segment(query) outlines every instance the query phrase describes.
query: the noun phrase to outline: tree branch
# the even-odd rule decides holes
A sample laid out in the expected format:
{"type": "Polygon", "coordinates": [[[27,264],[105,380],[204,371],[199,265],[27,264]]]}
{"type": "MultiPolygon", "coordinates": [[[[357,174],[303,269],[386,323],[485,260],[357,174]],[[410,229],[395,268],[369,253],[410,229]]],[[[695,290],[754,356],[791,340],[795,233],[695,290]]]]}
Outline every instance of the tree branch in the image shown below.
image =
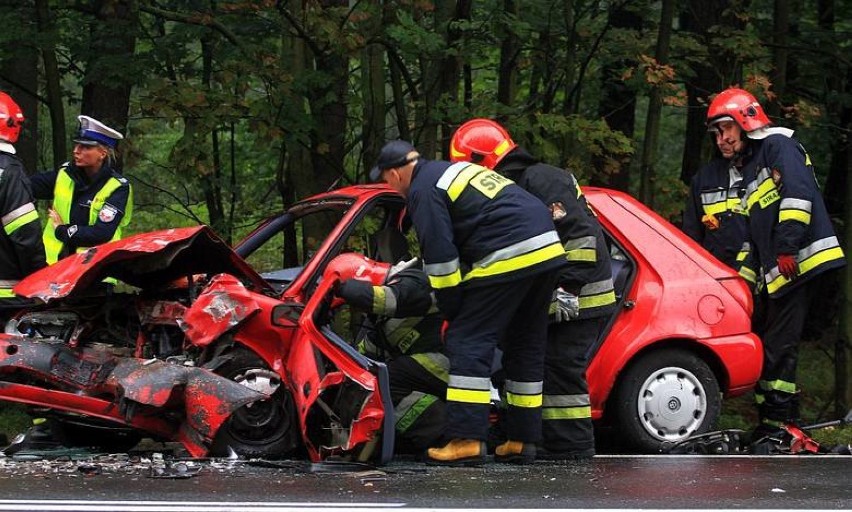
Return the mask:
{"type": "Polygon", "coordinates": [[[242,50],[243,45],[237,36],[230,30],[214,18],[211,14],[199,13],[188,14],[165,10],[140,3],[139,10],[166,20],[193,25],[203,26],[218,32],[234,45],[242,50]]]}

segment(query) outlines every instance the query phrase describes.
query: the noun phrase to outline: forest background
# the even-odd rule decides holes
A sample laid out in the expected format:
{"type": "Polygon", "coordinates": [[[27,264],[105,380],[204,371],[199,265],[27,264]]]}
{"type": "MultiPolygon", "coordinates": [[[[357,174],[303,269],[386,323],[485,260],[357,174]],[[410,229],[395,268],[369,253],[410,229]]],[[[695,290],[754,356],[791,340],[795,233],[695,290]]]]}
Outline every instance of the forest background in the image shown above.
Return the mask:
{"type": "MultiPolygon", "coordinates": [[[[133,183],[136,207],[130,233],[201,223],[209,224],[228,242],[236,241],[259,220],[308,195],[364,180],[383,142],[396,137],[412,141],[426,157],[444,157],[454,128],[471,117],[493,117],[507,125],[515,140],[549,163],[571,169],[582,183],[627,190],[677,225],[690,178],[710,156],[712,144],[705,127],[706,105],[719,90],[738,84],[756,94],[775,123],[792,128],[810,153],[839,234],[849,255],[852,152],[852,2],[841,0],[456,0],[149,0],[0,0],[0,86],[21,104],[28,121],[18,149],[30,172],[54,169],[69,158],[77,114],[91,115],[126,134],[120,154],[122,172],[133,183]]],[[[810,385],[827,387],[811,416],[830,416],[845,410],[851,392],[847,376],[852,282],[845,273],[815,309],[808,330],[816,354],[829,359],[810,385]]]]}

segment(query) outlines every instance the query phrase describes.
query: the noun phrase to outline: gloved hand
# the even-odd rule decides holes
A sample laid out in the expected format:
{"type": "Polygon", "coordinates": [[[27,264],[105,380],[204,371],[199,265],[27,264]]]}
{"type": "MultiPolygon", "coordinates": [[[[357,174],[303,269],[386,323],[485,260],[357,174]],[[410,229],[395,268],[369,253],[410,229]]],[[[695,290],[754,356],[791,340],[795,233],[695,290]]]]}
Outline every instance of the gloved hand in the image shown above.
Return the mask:
{"type": "Polygon", "coordinates": [[[413,267],[419,263],[419,257],[414,257],[409,260],[403,260],[392,266],[389,269],[385,279],[385,284],[396,274],[402,271],[413,267]]]}
{"type": "Polygon", "coordinates": [[[554,292],[553,299],[556,303],[556,309],[555,314],[557,323],[558,322],[568,321],[579,316],[580,309],[578,296],[567,291],[560,287],[558,287],[554,292]]]}
{"type": "Polygon", "coordinates": [[[787,254],[779,254],[777,257],[778,268],[781,275],[790,280],[794,279],[798,276],[799,272],[798,266],[795,255],[787,254]]]}
{"type": "Polygon", "coordinates": [[[372,300],[371,284],[367,282],[354,279],[348,279],[340,283],[335,294],[342,298],[347,302],[357,306],[361,306],[363,302],[372,300]]]}

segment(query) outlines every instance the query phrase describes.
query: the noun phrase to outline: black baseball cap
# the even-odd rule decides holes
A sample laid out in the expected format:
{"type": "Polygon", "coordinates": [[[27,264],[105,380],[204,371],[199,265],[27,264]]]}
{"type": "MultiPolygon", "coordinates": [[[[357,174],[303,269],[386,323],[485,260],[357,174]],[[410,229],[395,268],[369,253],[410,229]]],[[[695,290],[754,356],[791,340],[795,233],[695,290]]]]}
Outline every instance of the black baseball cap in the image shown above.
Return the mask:
{"type": "Polygon", "coordinates": [[[386,170],[402,166],[412,161],[408,156],[411,152],[416,151],[416,148],[408,142],[403,140],[394,140],[385,144],[382,148],[378,157],[376,165],[370,170],[369,177],[372,182],[376,182],[380,180],[382,172],[386,170]]]}

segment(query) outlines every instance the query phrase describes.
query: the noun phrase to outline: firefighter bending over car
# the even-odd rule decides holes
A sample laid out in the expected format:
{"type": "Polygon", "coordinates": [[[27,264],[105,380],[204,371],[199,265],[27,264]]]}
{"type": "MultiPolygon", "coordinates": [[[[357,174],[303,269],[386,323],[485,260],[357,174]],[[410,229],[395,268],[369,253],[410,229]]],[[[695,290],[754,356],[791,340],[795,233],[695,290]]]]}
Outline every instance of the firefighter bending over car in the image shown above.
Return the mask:
{"type": "MultiPolygon", "coordinates": [[[[440,331],[443,318],[437,309],[428,279],[415,258],[398,264],[387,270],[383,283],[379,285],[354,277],[343,280],[336,293],[351,306],[369,314],[356,339],[358,351],[370,357],[386,363],[389,375],[391,399],[394,406],[397,451],[420,453],[442,441],[446,419],[446,409],[444,398],[446,394],[449,362],[443,353],[440,331]]],[[[326,272],[339,272],[339,268],[349,265],[353,254],[343,254],[331,261],[326,272]]],[[[376,273],[381,265],[365,258],[358,258],[359,265],[371,265],[371,270],[361,270],[361,275],[376,273]]],[[[341,275],[356,274],[350,271],[341,275]]]]}
{"type": "Polygon", "coordinates": [[[449,323],[445,336],[445,351],[450,361],[447,394],[446,446],[427,450],[428,462],[451,465],[484,463],[489,426],[492,358],[499,342],[505,342],[502,365],[506,373],[506,410],[505,429],[508,440],[495,449],[496,462],[532,463],[541,434],[541,412],[547,312],[558,269],[564,265],[565,253],[545,205],[503,176],[476,164],[425,160],[410,143],[398,140],[387,143],[381,150],[376,167],[369,172],[372,181],[382,180],[406,198],[424,261],[424,268],[434,289],[439,310],[449,323]]]}
{"type": "Polygon", "coordinates": [[[730,88],[718,94],[708,108],[708,127],[716,132],[717,141],[730,145],[734,154],[731,160],[741,173],[745,192],[742,200],[748,219],[746,240],[736,260],[741,264],[739,274],[753,284],[763,297],[757,302],[765,307],[765,321],[754,330],[762,335],[764,350],[763,371],[755,394],[760,422],[752,436],[752,442],[777,431],[782,424],[798,422],[799,389],[796,384],[798,346],[817,276],[845,265],[845,258],[834,231],[814,174],[810,158],[791,130],[772,126],[762,107],[749,92],[737,88],[730,88]]]}
{"type": "Polygon", "coordinates": [[[56,171],[37,174],[31,178],[34,197],[53,201],[49,210],[49,221],[45,227],[43,238],[48,265],[64,257],[96,245],[120,239],[123,230],[130,222],[133,208],[132,191],[129,183],[113,166],[115,158],[114,150],[122,136],[119,132],[88,116],[82,115],[78,117],[80,125],[74,147],[72,161],[65,163],[56,171]]]}
{"type": "Polygon", "coordinates": [[[595,452],[590,400],[586,375],[588,360],[616,306],[609,253],[602,229],[571,172],[545,164],[517,145],[501,125],[489,119],[474,119],[462,124],[452,137],[450,151],[452,162],[469,161],[485,166],[512,180],[543,202],[549,209],[561,242],[565,249],[568,264],[560,271],[551,309],[555,322],[549,327],[545,363],[543,410],[543,449],[538,451],[538,458],[555,460],[591,458],[595,452]]]}
{"type": "Polygon", "coordinates": [[[0,235],[0,322],[4,322],[15,311],[21,307],[27,305],[29,301],[15,296],[12,289],[18,281],[33,272],[45,266],[44,248],[41,238],[41,226],[23,163],[16,155],[15,144],[19,138],[21,129],[25,119],[21,109],[8,94],[0,91],[0,221],[3,229],[0,235]]]}

